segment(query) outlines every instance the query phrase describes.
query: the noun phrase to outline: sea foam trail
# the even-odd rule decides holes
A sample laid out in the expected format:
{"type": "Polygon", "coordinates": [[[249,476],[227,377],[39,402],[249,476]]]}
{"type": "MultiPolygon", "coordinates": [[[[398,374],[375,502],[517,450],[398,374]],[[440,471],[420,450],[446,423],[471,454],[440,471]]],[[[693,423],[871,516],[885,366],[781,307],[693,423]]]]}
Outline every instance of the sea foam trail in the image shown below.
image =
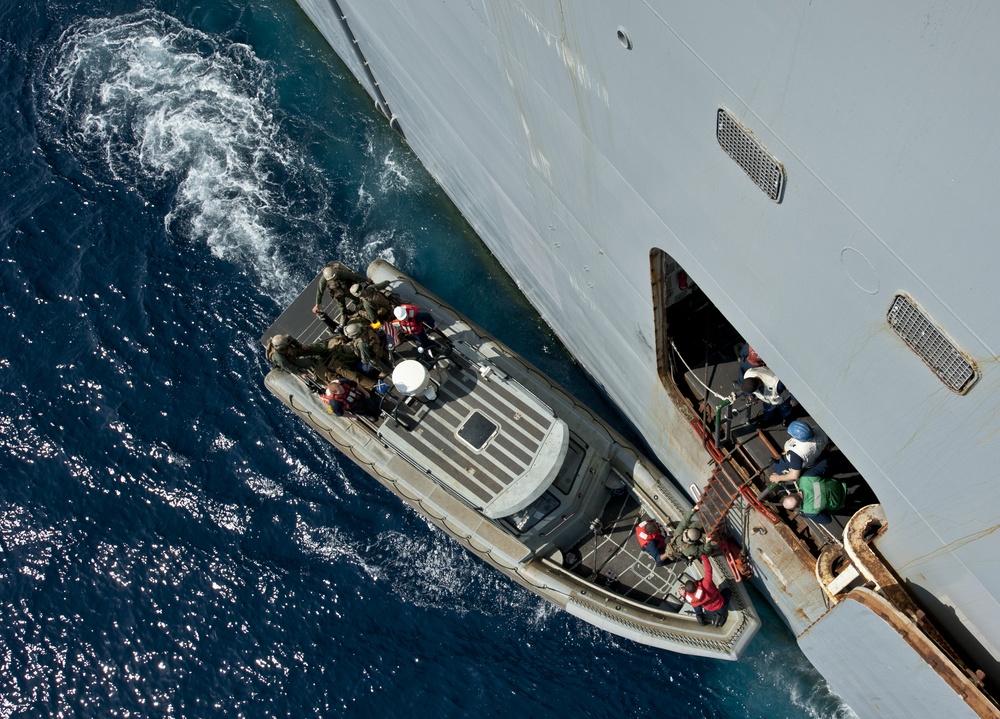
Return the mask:
{"type": "Polygon", "coordinates": [[[318,172],[288,137],[271,109],[278,106],[270,69],[248,46],[230,42],[186,27],[164,13],[145,11],[122,17],[79,21],[63,32],[44,67],[41,116],[51,123],[55,141],[66,145],[96,178],[124,184],[151,203],[165,202],[164,228],[170,237],[205,242],[215,256],[254,269],[264,293],[282,302],[308,277],[287,257],[322,256],[315,241],[337,223],[329,217],[329,200],[318,172]]]}

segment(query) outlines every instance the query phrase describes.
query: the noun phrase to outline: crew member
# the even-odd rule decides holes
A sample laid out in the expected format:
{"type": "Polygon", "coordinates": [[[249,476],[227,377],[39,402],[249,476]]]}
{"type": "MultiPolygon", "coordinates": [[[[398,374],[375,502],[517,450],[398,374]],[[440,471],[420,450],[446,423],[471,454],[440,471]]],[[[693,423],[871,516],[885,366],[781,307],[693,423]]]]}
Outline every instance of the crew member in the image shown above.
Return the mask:
{"type": "Polygon", "coordinates": [[[322,271],[322,276],[317,286],[315,304],[312,310],[317,315],[323,315],[321,306],[324,295],[328,290],[339,311],[339,319],[342,323],[346,323],[348,316],[346,303],[352,283],[365,283],[368,279],[355,272],[338,261],[334,261],[325,266],[322,271]]]}
{"type": "Polygon", "coordinates": [[[337,416],[342,416],[346,413],[368,417],[373,420],[377,420],[380,414],[379,409],[372,400],[370,393],[351,380],[341,379],[329,383],[326,388],[326,392],[321,396],[321,400],[328,404],[332,412],[337,416]]]}
{"type": "Polygon", "coordinates": [[[668,542],[658,523],[654,520],[644,520],[637,525],[635,531],[640,547],[649,553],[653,558],[657,566],[661,566],[675,559],[667,550],[668,542]]]}
{"type": "Polygon", "coordinates": [[[797,420],[790,423],[788,427],[789,439],[785,442],[783,454],[772,466],[772,472],[769,476],[769,482],[779,482],[797,480],[807,472],[814,476],[823,476],[828,462],[819,458],[829,441],[824,432],[818,427],[812,427],[803,421],[797,420]]]}
{"type": "Polygon", "coordinates": [[[422,311],[418,306],[410,304],[402,304],[394,308],[394,319],[392,324],[396,330],[394,334],[412,338],[423,348],[430,346],[431,342],[426,333],[435,327],[434,321],[430,314],[422,311]]]}
{"type": "Polygon", "coordinates": [[[705,625],[710,622],[715,626],[720,627],[725,624],[728,614],[728,605],[731,598],[731,590],[727,587],[720,591],[712,581],[713,571],[711,563],[706,555],[702,554],[701,558],[704,570],[704,577],[699,581],[687,580],[678,595],[693,607],[699,625],[705,625]]]}
{"type": "Polygon", "coordinates": [[[782,503],[783,507],[788,510],[794,510],[800,508],[802,514],[809,517],[818,524],[828,524],[833,520],[829,512],[838,510],[844,507],[847,496],[847,487],[845,483],[839,480],[810,475],[799,477],[797,484],[798,492],[793,492],[783,498],[782,503]]]}
{"type": "Polygon", "coordinates": [[[347,339],[346,345],[354,349],[360,359],[362,371],[367,372],[374,366],[382,376],[392,374],[392,367],[388,361],[388,356],[384,336],[369,325],[358,322],[351,322],[343,329],[347,339]]]}
{"type": "Polygon", "coordinates": [[[766,424],[771,422],[779,414],[784,422],[788,422],[797,404],[796,400],[791,396],[775,374],[769,368],[762,366],[748,368],[745,372],[741,385],[741,391],[749,398],[758,398],[762,403],[761,420],[766,424]]]}
{"type": "Polygon", "coordinates": [[[713,555],[717,552],[715,545],[705,537],[700,521],[695,519],[696,508],[692,508],[684,516],[675,528],[671,546],[668,551],[677,558],[681,557],[691,560],[703,554],[713,555]]]}
{"type": "Polygon", "coordinates": [[[330,353],[325,344],[320,343],[308,345],[304,345],[294,338],[287,334],[277,334],[269,339],[266,349],[266,356],[272,363],[276,367],[292,374],[303,376],[316,375],[322,381],[325,370],[324,362],[329,358],[330,353]]]}
{"type": "Polygon", "coordinates": [[[398,296],[388,295],[384,290],[391,282],[387,280],[376,284],[368,283],[356,283],[350,287],[350,292],[361,304],[364,316],[372,325],[376,326],[384,321],[390,321],[393,317],[393,308],[400,303],[398,296]]]}

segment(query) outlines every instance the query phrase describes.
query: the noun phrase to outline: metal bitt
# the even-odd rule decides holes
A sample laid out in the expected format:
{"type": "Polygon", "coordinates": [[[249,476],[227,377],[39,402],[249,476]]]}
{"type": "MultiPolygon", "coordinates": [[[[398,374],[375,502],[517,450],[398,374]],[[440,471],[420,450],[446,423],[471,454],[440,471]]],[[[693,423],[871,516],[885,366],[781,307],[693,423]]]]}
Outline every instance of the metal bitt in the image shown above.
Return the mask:
{"type": "Polygon", "coordinates": [[[716,408],[715,415],[715,427],[714,438],[716,447],[720,447],[723,439],[727,442],[731,441],[732,418],[732,404],[730,400],[726,399],[721,402],[716,408]],[[721,437],[723,421],[723,411],[725,411],[725,438],[721,437]]]}

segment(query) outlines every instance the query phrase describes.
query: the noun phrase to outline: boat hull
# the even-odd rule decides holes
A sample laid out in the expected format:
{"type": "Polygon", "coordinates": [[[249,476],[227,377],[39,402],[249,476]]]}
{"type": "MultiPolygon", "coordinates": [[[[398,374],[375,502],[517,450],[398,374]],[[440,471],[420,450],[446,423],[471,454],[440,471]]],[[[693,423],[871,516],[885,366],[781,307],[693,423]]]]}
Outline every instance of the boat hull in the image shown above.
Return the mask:
{"type": "MultiPolygon", "coordinates": [[[[430,433],[428,414],[438,410],[421,410],[400,419],[402,429],[386,418],[380,430],[370,423],[332,415],[316,393],[301,378],[273,369],[265,379],[265,386],[309,426],[380,483],[478,557],[534,593],[588,623],[622,637],[669,651],[734,661],[742,654],[761,624],[743,586],[734,578],[722,557],[711,559],[716,584],[726,583],[732,594],[728,619],[723,627],[699,626],[690,612],[682,612],[680,603],[653,606],[624,596],[605,575],[595,582],[573,571],[553,545],[534,537],[530,547],[460,497],[434,474],[432,459],[413,452],[403,453],[401,435],[411,435],[415,443],[422,441],[414,433],[430,433]]],[[[384,261],[377,260],[368,271],[374,282],[390,281],[392,291],[431,314],[442,334],[463,351],[475,348],[483,375],[500,373],[524,387],[530,395],[541,399],[617,476],[626,480],[628,491],[650,515],[658,517],[664,525],[677,522],[692,505],[620,435],[552,381],[481,328],[384,261]]],[[[618,544],[625,544],[647,560],[633,536],[634,521],[619,532],[618,544]]],[[[307,311],[298,299],[275,325],[288,327],[294,321],[286,313],[304,315],[307,311]]],[[[678,562],[672,576],[697,575],[698,566],[678,562]]],[[[324,332],[309,313],[305,332],[324,332]]],[[[650,561],[644,570],[652,578],[667,570],[654,569],[650,561]]],[[[529,411],[522,403],[517,404],[519,414],[529,411]]],[[[605,491],[603,485],[581,492],[605,491]]],[[[310,287],[300,297],[313,297],[310,287]]]]}

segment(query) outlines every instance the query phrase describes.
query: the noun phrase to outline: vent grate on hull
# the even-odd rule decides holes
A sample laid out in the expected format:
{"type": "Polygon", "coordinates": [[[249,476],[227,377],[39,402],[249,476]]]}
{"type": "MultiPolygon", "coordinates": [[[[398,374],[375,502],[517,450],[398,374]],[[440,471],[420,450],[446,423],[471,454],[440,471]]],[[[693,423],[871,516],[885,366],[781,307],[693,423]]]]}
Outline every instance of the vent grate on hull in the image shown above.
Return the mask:
{"type": "Polygon", "coordinates": [[[765,194],[773,201],[780,202],[785,180],[784,166],[759,142],[755,136],[724,108],[719,108],[717,115],[717,140],[722,148],[746,173],[765,194]]]}
{"type": "Polygon", "coordinates": [[[958,393],[965,393],[977,379],[978,373],[975,367],[963,354],[930,320],[913,302],[903,295],[897,295],[887,313],[887,319],[890,325],[901,338],[935,373],[948,388],[958,393]]]}

